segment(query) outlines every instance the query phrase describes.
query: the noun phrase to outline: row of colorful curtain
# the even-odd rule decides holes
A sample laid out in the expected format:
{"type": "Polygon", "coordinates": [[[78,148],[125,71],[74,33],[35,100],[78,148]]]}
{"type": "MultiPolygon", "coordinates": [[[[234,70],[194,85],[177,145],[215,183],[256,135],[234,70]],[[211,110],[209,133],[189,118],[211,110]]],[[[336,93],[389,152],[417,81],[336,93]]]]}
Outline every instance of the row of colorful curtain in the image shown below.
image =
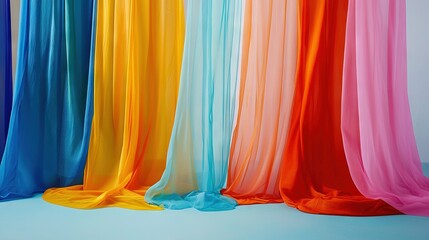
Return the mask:
{"type": "Polygon", "coordinates": [[[10,23],[9,0],[1,0],[0,9],[0,135],[0,197],[2,201],[28,197],[41,192],[45,201],[69,207],[87,209],[111,206],[147,210],[195,208],[206,211],[233,209],[237,204],[283,203],[309,213],[348,215],[384,215],[400,213],[429,216],[429,179],[424,176],[415,142],[407,93],[405,0],[358,1],[354,0],[204,0],[170,1],[25,0],[21,0],[18,52],[13,101],[12,94],[10,23]]]}

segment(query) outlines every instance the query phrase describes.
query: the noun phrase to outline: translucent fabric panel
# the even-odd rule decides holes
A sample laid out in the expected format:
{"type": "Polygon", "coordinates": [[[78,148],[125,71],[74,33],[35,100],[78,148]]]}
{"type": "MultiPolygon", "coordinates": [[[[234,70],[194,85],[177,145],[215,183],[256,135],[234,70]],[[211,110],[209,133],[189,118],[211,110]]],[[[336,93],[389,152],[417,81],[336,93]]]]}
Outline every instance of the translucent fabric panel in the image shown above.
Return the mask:
{"type": "Polygon", "coordinates": [[[50,189],[42,196],[45,200],[60,205],[83,209],[116,206],[134,209],[161,209],[160,207],[147,204],[143,196],[147,188],[159,180],[165,167],[169,139],[173,125],[179,84],[184,35],[184,11],[182,2],[166,0],[154,1],[128,0],[124,1],[99,1],[98,9],[94,74],[94,116],[89,149],[83,185],[79,185],[68,188],[50,189]]]}
{"type": "Polygon", "coordinates": [[[394,214],[399,212],[381,200],[367,199],[358,191],[351,178],[345,157],[341,133],[341,114],[342,72],[348,0],[301,0],[299,6],[299,39],[297,71],[295,93],[292,108],[290,128],[281,170],[280,185],[282,197],[287,204],[309,213],[348,215],[375,215],[394,214]]]}
{"type": "Polygon", "coordinates": [[[406,1],[402,0],[391,1],[387,0],[371,1],[364,1],[350,0],[347,30],[344,69],[343,101],[342,114],[342,131],[347,159],[351,174],[356,185],[363,194],[370,198],[382,199],[404,213],[418,215],[429,216],[429,179],[423,175],[422,168],[415,141],[407,90],[406,1]]]}
{"type": "Polygon", "coordinates": [[[235,198],[239,204],[246,204],[276,202],[282,202],[279,189],[279,172],[288,133],[290,113],[292,103],[295,80],[297,49],[297,22],[298,0],[249,0],[246,4],[243,41],[238,116],[232,140],[229,165],[227,187],[223,194],[235,198]]]}
{"type": "Polygon", "coordinates": [[[241,25],[241,1],[233,0],[188,0],[187,4],[186,31],[186,37],[179,96],[174,125],[167,156],[167,166],[160,181],[150,188],[144,197],[147,201],[167,208],[178,209],[193,207],[200,210],[224,210],[234,208],[236,204],[234,200],[220,195],[220,190],[225,185],[234,112],[236,87],[237,80],[241,25]]]}
{"type": "Polygon", "coordinates": [[[22,0],[21,5],[20,28],[19,36],[15,91],[8,135],[4,153],[0,168],[0,199],[4,200],[31,196],[34,193],[41,192],[50,187],[64,186],[81,183],[88,145],[90,124],[92,119],[91,82],[92,82],[90,61],[91,51],[91,21],[93,14],[93,1],[81,0],[60,0],[56,1],[42,0],[22,0]]]}
{"type": "Polygon", "coordinates": [[[11,52],[11,29],[10,6],[10,0],[0,0],[0,68],[0,161],[3,153],[7,135],[8,130],[12,99],[12,75],[11,52]]]}

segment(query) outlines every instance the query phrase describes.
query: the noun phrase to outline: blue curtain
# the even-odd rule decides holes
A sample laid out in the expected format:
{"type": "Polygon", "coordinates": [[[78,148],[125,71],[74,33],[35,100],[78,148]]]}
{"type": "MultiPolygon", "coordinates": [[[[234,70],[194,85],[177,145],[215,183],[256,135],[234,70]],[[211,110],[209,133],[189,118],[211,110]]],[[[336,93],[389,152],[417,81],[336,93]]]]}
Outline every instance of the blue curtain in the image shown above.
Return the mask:
{"type": "Polygon", "coordinates": [[[15,93],[12,108],[9,130],[3,157],[0,167],[0,199],[3,200],[27,197],[51,187],[58,187],[81,183],[87,152],[92,116],[92,63],[90,59],[92,55],[91,45],[93,25],[87,23],[93,20],[94,2],[89,0],[22,0],[21,5],[20,27],[18,49],[15,93]]]}
{"type": "Polygon", "coordinates": [[[9,123],[10,113],[11,109],[12,95],[12,83],[11,50],[11,33],[10,10],[10,0],[0,0],[0,68],[0,159],[3,154],[9,123]]]}
{"type": "Polygon", "coordinates": [[[238,64],[241,27],[241,1],[237,0],[224,1],[212,0],[195,0],[187,2],[186,17],[186,36],[178,103],[172,135],[170,141],[167,157],[167,166],[160,181],[153,186],[146,192],[145,199],[150,203],[164,206],[165,208],[178,209],[193,207],[200,210],[226,210],[234,208],[236,204],[235,200],[220,195],[220,190],[224,186],[227,170],[232,127],[234,119],[235,96],[238,76],[238,64]]]}

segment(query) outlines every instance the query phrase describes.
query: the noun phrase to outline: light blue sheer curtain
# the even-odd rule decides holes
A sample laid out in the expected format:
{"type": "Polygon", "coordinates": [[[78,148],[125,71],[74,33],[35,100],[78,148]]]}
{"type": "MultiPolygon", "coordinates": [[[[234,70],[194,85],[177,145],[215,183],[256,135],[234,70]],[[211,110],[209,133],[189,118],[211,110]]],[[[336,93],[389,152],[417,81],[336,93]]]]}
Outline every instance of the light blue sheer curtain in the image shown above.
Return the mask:
{"type": "Polygon", "coordinates": [[[220,195],[220,191],[224,186],[227,172],[231,135],[234,118],[235,96],[238,79],[239,52],[241,30],[242,12],[242,0],[188,0],[186,7],[186,28],[185,45],[178,102],[173,130],[169,146],[166,169],[160,181],[150,188],[146,193],[145,197],[146,201],[172,209],[180,209],[192,207],[201,210],[224,210],[233,209],[236,205],[235,200],[220,195]]]}
{"type": "Polygon", "coordinates": [[[0,0],[0,160],[4,150],[9,122],[11,108],[12,96],[12,80],[11,49],[11,29],[10,6],[10,0],[0,0]]]}
{"type": "Polygon", "coordinates": [[[86,157],[92,117],[92,63],[90,59],[92,54],[93,17],[95,2],[88,0],[21,0],[20,23],[15,90],[8,134],[4,153],[0,167],[0,200],[4,200],[28,197],[37,192],[41,192],[50,187],[66,186],[81,183],[86,157]]]}

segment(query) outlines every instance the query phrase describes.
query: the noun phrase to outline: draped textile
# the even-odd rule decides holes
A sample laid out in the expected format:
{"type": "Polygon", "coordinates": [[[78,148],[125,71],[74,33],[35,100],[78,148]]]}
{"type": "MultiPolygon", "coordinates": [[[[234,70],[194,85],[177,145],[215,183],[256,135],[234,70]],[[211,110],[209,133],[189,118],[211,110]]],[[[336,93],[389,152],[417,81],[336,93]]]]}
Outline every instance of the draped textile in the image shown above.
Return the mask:
{"type": "Polygon", "coordinates": [[[351,174],[357,187],[366,197],[382,199],[403,213],[418,215],[429,216],[429,179],[424,176],[415,140],[407,92],[406,19],[406,0],[391,1],[387,0],[373,1],[362,1],[350,0],[345,51],[342,117],[342,129],[346,155],[351,174]]]}
{"type": "Polygon", "coordinates": [[[169,138],[173,124],[178,91],[184,36],[184,12],[182,2],[166,0],[156,1],[126,0],[128,1],[99,1],[97,17],[94,81],[94,115],[89,149],[83,185],[47,190],[42,198],[56,204],[77,208],[95,208],[107,206],[116,206],[133,209],[161,209],[160,207],[147,204],[143,196],[146,189],[160,178],[165,166],[169,138]]]}
{"type": "Polygon", "coordinates": [[[289,124],[290,112],[293,96],[296,68],[297,42],[297,20],[298,0],[249,0],[246,4],[246,8],[244,28],[238,115],[231,146],[227,186],[223,194],[233,197],[241,204],[276,202],[282,202],[279,189],[279,171],[285,147],[289,124]]]}
{"type": "Polygon", "coordinates": [[[348,0],[301,0],[299,6],[299,41],[297,71],[295,93],[293,101],[289,134],[281,170],[280,187],[282,197],[287,204],[305,212],[327,214],[350,215],[374,215],[393,214],[398,212],[382,201],[367,199],[360,194],[352,180],[346,162],[340,128],[343,53],[344,47],[347,6],[348,0]]]}
{"type": "Polygon", "coordinates": [[[87,149],[92,112],[90,99],[91,89],[90,65],[91,25],[86,23],[91,21],[93,10],[93,2],[85,0],[39,1],[26,0],[21,2],[20,28],[18,49],[16,77],[16,84],[8,135],[4,153],[0,168],[0,196],[2,200],[26,197],[50,187],[71,185],[81,182],[87,149]]]}
{"type": "Polygon", "coordinates": [[[161,180],[147,191],[145,198],[148,202],[174,209],[193,207],[200,210],[225,210],[234,208],[236,203],[233,199],[220,195],[220,190],[225,184],[228,162],[229,150],[233,124],[239,53],[241,26],[241,1],[233,0],[218,1],[214,0],[196,0],[187,2],[186,31],[186,36],[178,103],[173,130],[168,151],[166,168],[161,180]]]}
{"type": "Polygon", "coordinates": [[[4,150],[9,123],[12,99],[12,76],[11,53],[11,29],[10,6],[10,0],[1,0],[0,3],[0,71],[0,161],[4,150]]]}

